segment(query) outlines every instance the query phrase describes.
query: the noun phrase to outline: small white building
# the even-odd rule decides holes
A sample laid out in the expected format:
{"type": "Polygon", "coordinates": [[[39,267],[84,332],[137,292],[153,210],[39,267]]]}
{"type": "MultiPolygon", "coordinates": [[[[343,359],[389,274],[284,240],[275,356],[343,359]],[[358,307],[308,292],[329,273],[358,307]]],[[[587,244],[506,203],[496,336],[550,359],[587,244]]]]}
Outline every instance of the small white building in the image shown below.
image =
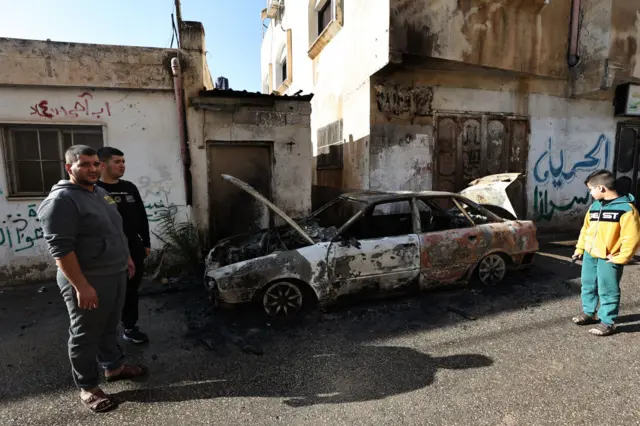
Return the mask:
{"type": "MultiPolygon", "coordinates": [[[[186,211],[185,181],[181,159],[179,117],[174,92],[171,59],[178,56],[182,64],[191,63],[191,71],[184,76],[185,85],[195,84],[195,76],[200,76],[199,89],[211,81],[204,57],[204,33],[200,24],[185,23],[191,39],[200,41],[200,49],[184,52],[179,50],[8,39],[0,39],[0,140],[1,144],[0,163],[4,172],[0,176],[0,283],[13,283],[51,278],[55,270],[35,212],[53,184],[65,177],[63,155],[66,148],[74,144],[85,144],[93,147],[112,146],[122,150],[126,157],[127,171],[124,178],[137,184],[143,198],[152,230],[160,207],[173,204],[186,211]],[[199,59],[202,69],[197,69],[199,59]]],[[[152,246],[158,247],[158,240],[152,234],[152,246]]]]}

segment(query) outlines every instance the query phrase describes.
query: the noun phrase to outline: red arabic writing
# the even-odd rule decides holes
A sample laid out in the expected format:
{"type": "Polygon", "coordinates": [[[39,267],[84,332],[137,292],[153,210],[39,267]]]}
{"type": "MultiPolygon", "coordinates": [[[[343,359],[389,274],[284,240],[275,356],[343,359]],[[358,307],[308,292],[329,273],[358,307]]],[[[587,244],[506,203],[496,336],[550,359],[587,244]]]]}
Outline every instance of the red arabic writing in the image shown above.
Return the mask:
{"type": "Polygon", "coordinates": [[[31,107],[31,115],[37,115],[46,118],[51,118],[60,116],[67,117],[80,117],[81,115],[89,117],[94,117],[99,119],[104,115],[111,116],[110,107],[108,102],[104,102],[104,106],[98,111],[90,108],[90,100],[93,100],[93,95],[87,91],[78,96],[81,100],[75,102],[74,107],[68,109],[62,106],[58,107],[54,107],[50,106],[48,100],[42,100],[31,107]]]}

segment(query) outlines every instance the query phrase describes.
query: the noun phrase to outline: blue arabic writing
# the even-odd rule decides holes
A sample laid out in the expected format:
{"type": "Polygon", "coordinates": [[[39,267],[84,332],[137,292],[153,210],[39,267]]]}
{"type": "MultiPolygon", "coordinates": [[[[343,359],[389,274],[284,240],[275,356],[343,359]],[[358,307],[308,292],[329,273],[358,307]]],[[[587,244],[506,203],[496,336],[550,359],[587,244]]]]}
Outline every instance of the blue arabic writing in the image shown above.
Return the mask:
{"type": "Polygon", "coordinates": [[[535,219],[539,221],[541,220],[550,221],[554,216],[556,212],[561,212],[563,213],[581,205],[583,206],[588,204],[591,198],[588,190],[584,197],[575,196],[569,201],[562,203],[556,203],[552,200],[548,200],[548,190],[545,189],[544,192],[536,185],[534,195],[534,207],[535,219]]]}
{"type": "Polygon", "coordinates": [[[577,162],[569,169],[565,171],[565,161],[564,150],[561,149],[559,155],[560,158],[558,166],[554,164],[552,145],[552,139],[549,138],[548,145],[548,149],[543,152],[536,162],[533,172],[534,179],[541,184],[551,182],[554,188],[561,188],[565,183],[569,183],[576,177],[578,172],[587,172],[594,171],[599,168],[606,168],[609,160],[610,140],[602,133],[596,143],[590,151],[584,155],[583,159],[577,162]]]}
{"type": "Polygon", "coordinates": [[[39,225],[35,208],[36,204],[29,204],[27,218],[23,218],[21,213],[14,215],[8,214],[2,222],[4,226],[0,227],[0,246],[7,246],[16,252],[20,252],[32,248],[37,241],[44,238],[43,231],[39,225]],[[28,230],[29,226],[33,229],[28,230]],[[33,233],[29,236],[27,233],[33,233]]]}

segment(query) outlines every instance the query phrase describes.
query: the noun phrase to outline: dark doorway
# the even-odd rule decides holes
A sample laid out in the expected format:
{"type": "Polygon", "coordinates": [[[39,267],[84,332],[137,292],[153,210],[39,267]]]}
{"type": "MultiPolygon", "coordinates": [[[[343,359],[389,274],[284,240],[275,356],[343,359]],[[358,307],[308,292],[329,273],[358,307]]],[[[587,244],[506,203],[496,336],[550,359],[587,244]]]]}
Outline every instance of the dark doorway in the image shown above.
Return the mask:
{"type": "Polygon", "coordinates": [[[239,142],[225,143],[212,142],[208,144],[209,199],[210,223],[210,235],[212,243],[227,237],[268,227],[270,223],[270,214],[268,208],[244,191],[230,183],[223,180],[221,174],[231,175],[246,182],[267,198],[271,199],[271,173],[272,143],[243,143],[239,142]]]}
{"type": "Polygon", "coordinates": [[[616,177],[616,190],[622,194],[632,194],[636,199],[636,206],[638,203],[638,198],[640,195],[640,185],[638,173],[640,164],[640,123],[619,123],[616,139],[616,148],[613,171],[616,177]]]}

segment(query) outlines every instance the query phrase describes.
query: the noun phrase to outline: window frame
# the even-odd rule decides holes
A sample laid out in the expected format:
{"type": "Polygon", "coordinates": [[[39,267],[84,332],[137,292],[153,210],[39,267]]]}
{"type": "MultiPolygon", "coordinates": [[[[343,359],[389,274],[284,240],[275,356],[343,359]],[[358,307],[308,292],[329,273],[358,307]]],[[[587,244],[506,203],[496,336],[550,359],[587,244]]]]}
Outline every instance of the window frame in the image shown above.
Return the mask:
{"type": "Polygon", "coordinates": [[[343,0],[316,0],[315,2],[311,1],[309,9],[309,34],[309,44],[308,55],[311,60],[315,59],[325,47],[336,35],[340,31],[344,24],[343,0]],[[330,13],[330,18],[325,24],[324,15],[329,9],[330,13]]]}
{"type": "Polygon", "coordinates": [[[101,138],[101,146],[105,147],[106,136],[105,125],[84,123],[80,124],[67,124],[11,123],[0,123],[0,142],[3,158],[7,191],[5,195],[7,199],[43,199],[47,197],[50,191],[46,187],[45,176],[43,168],[44,163],[59,162],[60,179],[67,178],[64,166],[65,138],[65,134],[71,134],[71,146],[75,145],[75,134],[83,133],[90,134],[99,134],[101,138]],[[16,131],[37,131],[38,158],[22,160],[16,158],[14,135],[16,131]],[[40,175],[43,191],[21,191],[19,183],[19,169],[17,165],[21,162],[37,162],[40,167],[40,175]],[[58,160],[43,159],[40,135],[41,131],[55,131],[57,134],[58,160]]]}
{"type": "Polygon", "coordinates": [[[333,7],[334,0],[326,0],[323,6],[320,6],[316,12],[317,24],[317,32],[316,36],[319,37],[326,28],[330,25],[334,18],[334,5],[333,7]],[[329,14],[327,22],[324,22],[327,11],[329,12],[329,14]]]}
{"type": "Polygon", "coordinates": [[[286,55],[284,55],[279,64],[280,69],[281,83],[279,84],[283,84],[286,80],[287,82],[288,74],[287,69],[288,63],[288,59],[286,55]]]}
{"type": "Polygon", "coordinates": [[[409,196],[396,199],[389,199],[372,202],[362,209],[345,223],[338,231],[333,241],[338,241],[349,235],[349,229],[353,227],[358,221],[362,220],[365,216],[370,217],[378,206],[387,204],[407,202],[409,203],[409,213],[411,220],[412,233],[402,234],[392,236],[364,238],[357,238],[358,241],[378,240],[384,238],[392,238],[409,235],[419,234],[418,230],[420,229],[419,222],[419,215],[416,219],[416,212],[417,210],[415,197],[409,196]]]}

